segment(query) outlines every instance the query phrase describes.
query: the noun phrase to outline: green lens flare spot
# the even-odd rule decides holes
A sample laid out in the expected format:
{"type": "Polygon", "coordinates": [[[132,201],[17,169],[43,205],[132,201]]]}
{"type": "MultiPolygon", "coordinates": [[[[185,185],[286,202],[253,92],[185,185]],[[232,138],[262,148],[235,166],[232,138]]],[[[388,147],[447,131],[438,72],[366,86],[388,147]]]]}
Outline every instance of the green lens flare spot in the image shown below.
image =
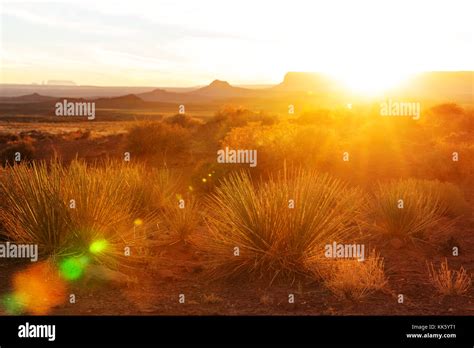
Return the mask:
{"type": "Polygon", "coordinates": [[[22,299],[21,301],[21,296],[18,295],[14,293],[10,293],[3,296],[1,300],[2,306],[7,314],[15,315],[22,314],[24,311],[24,305],[22,299]]]}
{"type": "Polygon", "coordinates": [[[104,252],[108,245],[108,244],[107,240],[103,239],[99,240],[97,240],[92,243],[89,248],[89,251],[94,254],[98,254],[104,252]]]}
{"type": "Polygon", "coordinates": [[[70,257],[62,261],[59,266],[60,273],[64,279],[69,280],[76,280],[80,278],[83,274],[88,262],[87,257],[84,256],[80,257],[70,257]]]}

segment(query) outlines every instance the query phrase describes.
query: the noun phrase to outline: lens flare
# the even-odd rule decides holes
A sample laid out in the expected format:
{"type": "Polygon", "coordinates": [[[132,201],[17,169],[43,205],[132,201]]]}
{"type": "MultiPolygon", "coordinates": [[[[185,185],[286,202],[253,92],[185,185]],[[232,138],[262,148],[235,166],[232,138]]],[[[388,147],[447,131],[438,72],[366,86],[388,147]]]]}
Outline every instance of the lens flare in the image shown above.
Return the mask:
{"type": "Polygon", "coordinates": [[[65,279],[69,281],[73,281],[81,278],[88,264],[89,260],[85,255],[80,257],[70,257],[65,259],[60,263],[59,268],[61,276],[65,279]]]}
{"type": "Polygon", "coordinates": [[[104,252],[105,250],[108,246],[108,241],[104,239],[99,239],[101,240],[97,240],[92,243],[89,248],[89,251],[94,254],[98,254],[104,252]]]}
{"type": "Polygon", "coordinates": [[[2,306],[7,314],[13,315],[17,315],[22,314],[25,310],[25,300],[21,294],[11,293],[4,295],[1,300],[1,302],[2,306]]]}
{"type": "Polygon", "coordinates": [[[139,218],[138,218],[134,220],[134,225],[137,226],[141,226],[143,224],[143,220],[139,218]]]}
{"type": "Polygon", "coordinates": [[[11,295],[7,295],[3,302],[7,310],[14,314],[18,314],[24,311],[37,315],[42,315],[46,314],[54,307],[64,303],[66,296],[66,284],[61,280],[60,276],[54,266],[50,262],[46,261],[31,266],[26,269],[15,274],[13,278],[13,287],[14,291],[11,295]]]}

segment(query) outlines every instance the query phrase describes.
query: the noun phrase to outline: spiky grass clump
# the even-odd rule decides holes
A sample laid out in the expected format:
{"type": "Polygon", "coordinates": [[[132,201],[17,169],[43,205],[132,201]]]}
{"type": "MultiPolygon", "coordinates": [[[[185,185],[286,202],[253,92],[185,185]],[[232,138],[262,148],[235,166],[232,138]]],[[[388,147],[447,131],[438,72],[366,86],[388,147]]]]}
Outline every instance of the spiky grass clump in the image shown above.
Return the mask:
{"type": "Polygon", "coordinates": [[[77,161],[73,161],[68,168],[63,168],[63,182],[62,193],[63,199],[70,204],[73,199],[75,203],[75,208],[67,207],[72,222],[70,227],[76,238],[75,245],[83,242],[85,247],[98,238],[113,239],[132,219],[133,207],[131,198],[128,194],[126,183],[123,178],[121,165],[102,167],[92,167],[77,161]]]}
{"type": "Polygon", "coordinates": [[[412,238],[425,238],[428,232],[435,230],[441,231],[449,228],[452,224],[443,218],[447,211],[447,204],[442,200],[440,183],[413,179],[408,179],[378,185],[368,206],[370,214],[375,221],[371,228],[375,230],[401,239],[412,238]]]}
{"type": "Polygon", "coordinates": [[[450,270],[448,265],[447,258],[441,264],[439,271],[435,269],[433,263],[428,264],[429,278],[431,283],[435,288],[438,292],[444,295],[462,295],[466,293],[469,289],[471,285],[472,281],[471,277],[462,266],[459,270],[450,270]]]}
{"type": "Polygon", "coordinates": [[[327,175],[299,170],[290,173],[284,172],[266,182],[255,185],[248,174],[244,172],[234,173],[224,180],[207,202],[209,213],[207,221],[209,226],[209,236],[204,242],[206,250],[212,255],[214,277],[244,275],[273,278],[279,275],[285,278],[311,274],[310,270],[324,255],[324,245],[335,241],[354,240],[360,232],[356,223],[362,201],[359,190],[348,189],[345,184],[327,175]]]}
{"type": "Polygon", "coordinates": [[[121,174],[127,186],[127,190],[131,195],[133,209],[143,215],[159,212],[166,208],[170,201],[179,190],[181,180],[179,175],[166,168],[148,168],[141,164],[137,164],[132,166],[124,165],[121,169],[121,174]]]}
{"type": "Polygon", "coordinates": [[[368,258],[363,261],[353,260],[340,260],[330,261],[325,265],[326,269],[323,275],[325,286],[336,296],[343,299],[356,300],[360,300],[375,291],[384,289],[387,283],[384,271],[384,263],[382,258],[373,251],[368,258]]]}
{"type": "Polygon", "coordinates": [[[446,182],[440,184],[440,193],[441,201],[445,204],[447,208],[446,212],[448,216],[453,217],[464,216],[468,216],[472,214],[472,210],[465,198],[463,191],[455,184],[446,182]]]}
{"type": "MultiPolygon", "coordinates": [[[[67,167],[55,161],[49,164],[43,163],[34,163],[30,166],[20,165],[8,168],[6,173],[0,184],[1,194],[5,199],[0,210],[0,219],[5,228],[6,237],[13,242],[38,244],[42,256],[59,256],[88,253],[90,245],[96,241],[102,241],[105,250],[93,255],[97,259],[110,265],[124,257],[124,246],[136,246],[140,241],[136,236],[134,222],[142,213],[139,209],[136,186],[129,184],[131,176],[138,182],[141,169],[118,163],[108,163],[104,166],[91,166],[79,161],[74,161],[67,167]]],[[[142,218],[140,228],[145,229],[142,218]]],[[[153,182],[148,183],[153,186],[153,182]]]]}
{"type": "Polygon", "coordinates": [[[30,243],[37,244],[43,253],[50,254],[62,248],[70,236],[69,232],[72,221],[68,206],[62,195],[63,180],[62,182],[63,169],[57,163],[53,163],[49,169],[45,163],[37,164],[33,163],[31,167],[24,165],[17,165],[7,169],[0,183],[0,188],[3,202],[0,211],[0,218],[6,231],[6,235],[9,240],[19,243],[30,243]]]}
{"type": "Polygon", "coordinates": [[[470,211],[469,204],[466,202],[463,191],[455,184],[448,182],[441,182],[437,180],[417,180],[420,191],[425,195],[433,197],[437,199],[444,215],[454,218],[465,215],[469,215],[470,211]]]}
{"type": "Polygon", "coordinates": [[[162,216],[161,221],[164,226],[170,233],[175,242],[182,241],[187,242],[192,232],[195,231],[201,222],[202,214],[200,206],[194,196],[190,196],[184,200],[180,197],[173,202],[170,202],[167,206],[162,216]]]}

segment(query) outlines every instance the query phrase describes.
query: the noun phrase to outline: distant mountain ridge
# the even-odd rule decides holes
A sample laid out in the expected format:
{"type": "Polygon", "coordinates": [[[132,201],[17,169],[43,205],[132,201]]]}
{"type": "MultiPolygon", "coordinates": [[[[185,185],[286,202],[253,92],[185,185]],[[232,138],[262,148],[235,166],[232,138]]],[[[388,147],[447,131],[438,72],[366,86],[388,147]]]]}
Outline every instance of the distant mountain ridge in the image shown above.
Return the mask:
{"type": "Polygon", "coordinates": [[[34,103],[45,102],[55,100],[58,98],[47,96],[41,95],[37,93],[31,93],[33,94],[29,94],[15,97],[0,97],[0,102],[21,103],[34,103]]]}
{"type": "Polygon", "coordinates": [[[261,93],[265,89],[255,90],[232,86],[227,81],[215,80],[208,85],[192,91],[180,93],[176,92],[170,92],[164,89],[156,89],[150,92],[143,93],[137,95],[142,99],[146,101],[157,102],[175,102],[180,103],[209,101],[226,98],[238,98],[255,96],[261,93]]]}
{"type": "MultiPolygon", "coordinates": [[[[188,103],[207,103],[222,100],[233,100],[253,98],[275,98],[309,92],[322,95],[336,94],[343,95],[351,92],[326,75],[321,73],[295,72],[288,72],[281,83],[268,88],[253,89],[233,86],[226,81],[214,80],[209,85],[189,91],[179,92],[158,88],[141,93],[131,93],[119,96],[94,98],[89,100],[96,102],[99,107],[131,107],[154,102],[175,104],[188,103]]],[[[416,74],[402,85],[392,89],[389,93],[395,96],[407,96],[413,98],[454,99],[473,103],[474,87],[474,71],[460,71],[458,72],[428,72],[416,74]]],[[[74,98],[70,95],[62,98],[47,96],[36,93],[13,97],[0,97],[0,103],[43,103],[68,98],[74,98]]]]}

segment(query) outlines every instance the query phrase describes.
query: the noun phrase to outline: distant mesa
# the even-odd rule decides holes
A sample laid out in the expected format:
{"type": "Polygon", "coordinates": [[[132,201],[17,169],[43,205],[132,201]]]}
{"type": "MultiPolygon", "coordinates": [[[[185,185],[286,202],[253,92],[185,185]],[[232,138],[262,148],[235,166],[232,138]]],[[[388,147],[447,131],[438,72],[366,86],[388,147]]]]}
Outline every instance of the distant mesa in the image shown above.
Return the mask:
{"type": "MultiPolygon", "coordinates": [[[[17,95],[0,97],[0,103],[7,103],[18,104],[51,102],[61,97],[69,99],[74,98],[88,98],[97,102],[101,107],[108,108],[118,107],[129,108],[142,106],[157,107],[148,103],[180,104],[185,103],[202,104],[220,102],[243,102],[253,98],[264,99],[292,98],[299,96],[342,98],[350,97],[353,92],[324,73],[306,72],[288,72],[281,83],[267,88],[247,88],[232,86],[229,82],[216,79],[206,86],[193,89],[187,88],[170,90],[161,88],[143,87],[111,87],[77,86],[71,81],[49,80],[48,85],[60,83],[61,87],[40,86],[36,87],[8,86],[3,85],[0,93],[6,95],[17,95]],[[23,90],[25,95],[18,96],[23,90]],[[51,95],[50,97],[41,94],[51,95]]],[[[425,72],[414,75],[402,84],[391,89],[388,93],[399,98],[406,97],[422,99],[432,99],[453,100],[460,102],[473,103],[472,95],[474,88],[474,71],[445,71],[443,72],[425,72]]]]}
{"type": "Polygon", "coordinates": [[[275,90],[279,90],[292,91],[296,92],[299,91],[327,91],[329,88],[334,87],[334,80],[330,78],[326,75],[321,73],[299,72],[289,72],[284,76],[284,80],[278,85],[274,87],[275,90]]]}
{"type": "Polygon", "coordinates": [[[250,89],[238,87],[231,86],[227,81],[215,80],[207,86],[198,89],[194,91],[189,92],[188,94],[193,95],[197,95],[205,97],[218,98],[250,97],[255,94],[255,91],[250,89]]]}
{"type": "Polygon", "coordinates": [[[217,79],[212,82],[211,83],[208,87],[213,88],[232,88],[232,87],[227,81],[223,81],[217,79]]]}
{"type": "Polygon", "coordinates": [[[66,80],[48,80],[46,83],[46,85],[51,86],[76,86],[76,84],[74,81],[66,80]]]}

